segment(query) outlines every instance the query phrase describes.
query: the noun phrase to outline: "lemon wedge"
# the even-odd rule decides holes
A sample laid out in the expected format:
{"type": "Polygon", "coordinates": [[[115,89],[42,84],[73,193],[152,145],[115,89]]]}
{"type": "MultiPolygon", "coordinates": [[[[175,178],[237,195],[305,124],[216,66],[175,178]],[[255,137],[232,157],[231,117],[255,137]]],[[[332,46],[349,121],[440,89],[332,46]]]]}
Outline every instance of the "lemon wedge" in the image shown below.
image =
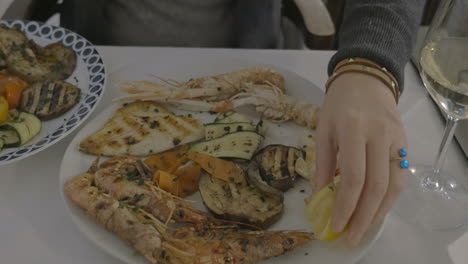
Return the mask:
{"type": "Polygon", "coordinates": [[[314,195],[310,200],[306,201],[305,211],[305,215],[307,220],[312,226],[314,228],[315,236],[317,239],[325,241],[331,241],[336,239],[340,237],[343,232],[337,233],[332,230],[331,225],[331,219],[335,203],[336,197],[336,183],[330,183],[314,195]]]}

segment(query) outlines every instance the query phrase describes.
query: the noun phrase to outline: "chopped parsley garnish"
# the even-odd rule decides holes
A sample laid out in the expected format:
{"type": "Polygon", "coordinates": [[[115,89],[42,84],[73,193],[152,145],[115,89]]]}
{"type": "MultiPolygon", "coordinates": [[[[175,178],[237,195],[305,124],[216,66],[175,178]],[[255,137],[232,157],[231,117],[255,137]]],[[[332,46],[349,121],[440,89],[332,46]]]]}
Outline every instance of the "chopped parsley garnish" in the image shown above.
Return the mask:
{"type": "Polygon", "coordinates": [[[130,181],[136,181],[140,179],[139,175],[137,171],[131,171],[127,173],[127,180],[130,181]]]}
{"type": "Polygon", "coordinates": [[[144,196],[144,194],[135,194],[134,197],[135,202],[137,202],[141,200],[144,196]]]}

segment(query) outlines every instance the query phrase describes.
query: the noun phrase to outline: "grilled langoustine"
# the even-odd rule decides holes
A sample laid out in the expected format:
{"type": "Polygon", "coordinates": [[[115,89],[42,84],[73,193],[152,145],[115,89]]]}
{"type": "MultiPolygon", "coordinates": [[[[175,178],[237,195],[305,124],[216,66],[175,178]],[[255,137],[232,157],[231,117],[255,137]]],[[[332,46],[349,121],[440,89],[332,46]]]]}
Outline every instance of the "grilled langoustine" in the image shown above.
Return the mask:
{"type": "Polygon", "coordinates": [[[270,231],[255,232],[251,231],[241,231],[237,228],[230,226],[226,227],[205,225],[201,228],[197,226],[190,226],[184,227],[174,232],[166,225],[151,214],[130,201],[120,201],[105,193],[94,185],[95,176],[91,173],[87,173],[75,177],[65,184],[65,194],[77,205],[86,210],[87,214],[110,231],[115,233],[132,246],[151,263],[184,264],[241,264],[252,263],[283,254],[288,251],[303,245],[311,240],[311,234],[306,232],[270,231]]]}
{"type": "Polygon", "coordinates": [[[139,82],[126,82],[121,90],[130,94],[116,101],[141,100],[149,100],[161,103],[174,105],[181,109],[192,111],[202,111],[227,112],[248,105],[254,106],[257,112],[262,114],[263,118],[279,123],[291,120],[302,126],[315,129],[318,123],[319,107],[286,94],[284,76],[268,68],[254,67],[235,72],[195,79],[182,83],[173,80],[167,81],[165,85],[145,81],[139,82]]]}
{"type": "Polygon", "coordinates": [[[210,76],[191,79],[186,82],[180,82],[173,80],[165,80],[160,78],[165,84],[143,81],[128,81],[123,83],[121,90],[130,94],[120,99],[129,100],[154,100],[162,102],[171,102],[173,99],[175,104],[177,100],[194,100],[217,101],[229,98],[252,87],[266,84],[267,82],[272,83],[284,92],[285,90],[285,81],[283,76],[269,68],[261,67],[252,67],[233,72],[210,76]]]}

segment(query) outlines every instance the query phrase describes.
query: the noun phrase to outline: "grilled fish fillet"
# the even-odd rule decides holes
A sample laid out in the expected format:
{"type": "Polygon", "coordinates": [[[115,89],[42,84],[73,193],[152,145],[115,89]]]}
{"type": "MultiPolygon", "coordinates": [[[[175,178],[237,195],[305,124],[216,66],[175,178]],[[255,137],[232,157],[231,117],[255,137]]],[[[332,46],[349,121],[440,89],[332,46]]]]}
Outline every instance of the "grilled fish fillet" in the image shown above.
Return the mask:
{"type": "Polygon", "coordinates": [[[112,157],[122,155],[145,156],[161,152],[175,147],[179,145],[188,143],[204,138],[204,129],[203,124],[199,120],[175,115],[165,108],[155,102],[143,101],[138,101],[122,106],[114,115],[101,129],[81,142],[79,147],[80,151],[90,154],[112,157]]]}

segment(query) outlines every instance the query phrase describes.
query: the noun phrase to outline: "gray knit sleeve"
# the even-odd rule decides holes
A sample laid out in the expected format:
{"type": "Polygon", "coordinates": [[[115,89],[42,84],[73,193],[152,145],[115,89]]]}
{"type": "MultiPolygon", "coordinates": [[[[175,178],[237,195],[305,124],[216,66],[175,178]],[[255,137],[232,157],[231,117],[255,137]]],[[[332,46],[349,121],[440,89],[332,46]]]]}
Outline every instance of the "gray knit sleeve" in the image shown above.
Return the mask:
{"type": "Polygon", "coordinates": [[[331,74],[336,64],[342,60],[347,58],[358,57],[369,59],[388,69],[396,77],[401,88],[403,88],[404,74],[404,67],[409,60],[416,36],[422,13],[424,6],[425,0],[348,0],[345,7],[344,17],[340,32],[338,36],[339,48],[337,52],[332,58],[329,64],[328,73],[331,74]]]}

